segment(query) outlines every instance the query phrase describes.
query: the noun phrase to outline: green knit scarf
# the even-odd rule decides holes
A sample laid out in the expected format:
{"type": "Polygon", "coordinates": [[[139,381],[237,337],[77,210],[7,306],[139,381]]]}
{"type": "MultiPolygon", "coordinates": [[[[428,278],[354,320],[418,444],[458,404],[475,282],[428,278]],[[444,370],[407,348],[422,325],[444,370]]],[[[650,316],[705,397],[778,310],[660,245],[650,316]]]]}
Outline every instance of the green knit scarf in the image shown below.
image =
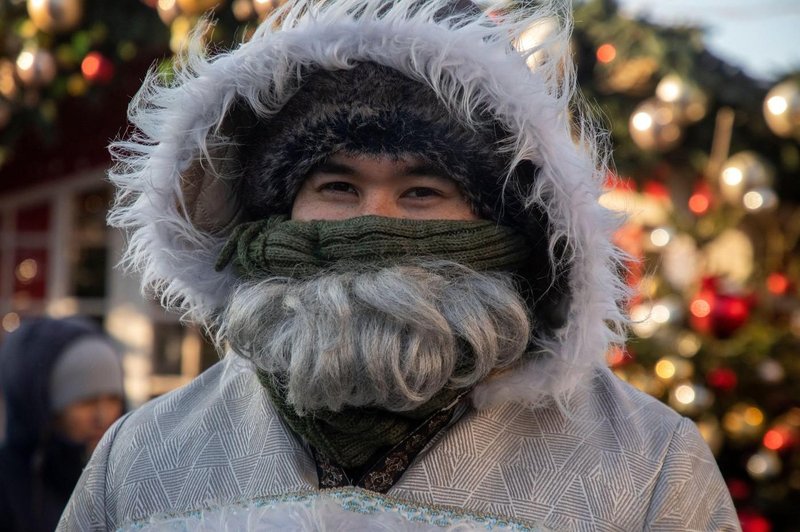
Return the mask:
{"type": "Polygon", "coordinates": [[[332,221],[295,221],[281,215],[237,226],[220,254],[216,266],[219,272],[232,260],[239,276],[255,279],[271,276],[305,278],[330,268],[345,269],[366,265],[388,266],[406,263],[417,259],[450,260],[477,271],[514,271],[523,266],[531,252],[527,239],[517,231],[486,220],[413,220],[368,216],[332,221]]]}
{"type": "Polygon", "coordinates": [[[322,411],[302,416],[298,415],[295,410],[286,400],[286,391],[274,376],[259,370],[258,375],[260,381],[269,394],[274,406],[284,420],[294,432],[302,436],[318,451],[325,455],[328,459],[346,469],[354,469],[369,465],[377,459],[379,454],[397,445],[413,430],[433,414],[449,406],[465,391],[445,388],[424,404],[412,411],[400,412],[392,412],[376,408],[346,408],[339,412],[322,411]]]}
{"type": "MultiPolygon", "coordinates": [[[[220,254],[216,267],[220,271],[232,261],[239,276],[250,280],[274,276],[305,278],[330,269],[347,269],[364,265],[391,266],[426,259],[446,259],[479,271],[517,271],[528,260],[531,250],[524,236],[513,230],[489,221],[414,220],[366,216],[337,221],[293,221],[284,216],[274,216],[264,220],[242,224],[235,229],[220,254]]],[[[445,388],[425,404],[410,412],[395,413],[375,408],[349,408],[339,412],[324,411],[300,416],[286,400],[286,390],[274,377],[259,370],[259,378],[281,416],[294,431],[305,438],[317,450],[342,467],[351,469],[365,467],[380,452],[394,446],[430,416],[451,404],[464,391],[445,388]]]]}

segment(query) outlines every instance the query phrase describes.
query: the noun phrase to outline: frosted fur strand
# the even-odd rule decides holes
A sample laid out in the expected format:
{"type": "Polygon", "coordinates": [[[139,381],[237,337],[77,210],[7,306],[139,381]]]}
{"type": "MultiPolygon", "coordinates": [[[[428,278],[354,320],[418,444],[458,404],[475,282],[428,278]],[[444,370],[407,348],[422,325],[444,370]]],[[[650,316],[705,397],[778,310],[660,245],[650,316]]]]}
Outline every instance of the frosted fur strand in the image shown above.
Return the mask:
{"type": "Polygon", "coordinates": [[[302,68],[313,65],[329,69],[351,68],[356,62],[369,61],[388,66],[430,86],[439,98],[465,125],[475,122],[479,110],[488,109],[514,136],[504,148],[513,153],[513,161],[532,160],[539,166],[538,180],[524,203],[542,208],[552,222],[549,255],[555,261],[554,247],[560,240],[568,245],[563,259],[570,264],[571,305],[568,323],[551,338],[540,339],[541,352],[520,369],[504,373],[477,387],[473,397],[477,407],[513,399],[535,404],[552,398],[565,405],[572,391],[587,381],[594,369],[604,365],[607,346],[623,341],[626,318],[622,310],[627,291],[618,273],[624,257],[611,243],[611,234],[621,221],[597,203],[607,169],[603,135],[580,113],[569,49],[569,3],[565,0],[540,2],[537,6],[494,16],[437,18],[447,0],[396,0],[389,10],[376,9],[374,0],[345,0],[321,3],[303,0],[285,5],[261,25],[251,40],[232,51],[207,58],[197,38],[188,48],[172,83],[152,71],[130,106],[129,117],[136,131],[129,137],[111,144],[116,163],[109,176],[119,189],[109,223],[126,230],[130,241],[123,262],[127,268],[141,273],[143,289],[155,291],[164,306],[182,312],[186,319],[211,327],[237,281],[230,270],[217,274],[212,268],[226,235],[221,221],[218,230],[204,230],[191,223],[182,183],[188,173],[210,181],[216,177],[215,152],[226,144],[220,126],[235,102],[244,102],[264,118],[278,111],[293,94],[302,68]],[[511,46],[530,25],[557,21],[552,35],[534,49],[518,52],[511,46]],[[525,62],[530,57],[543,57],[531,70],[525,62]]]}

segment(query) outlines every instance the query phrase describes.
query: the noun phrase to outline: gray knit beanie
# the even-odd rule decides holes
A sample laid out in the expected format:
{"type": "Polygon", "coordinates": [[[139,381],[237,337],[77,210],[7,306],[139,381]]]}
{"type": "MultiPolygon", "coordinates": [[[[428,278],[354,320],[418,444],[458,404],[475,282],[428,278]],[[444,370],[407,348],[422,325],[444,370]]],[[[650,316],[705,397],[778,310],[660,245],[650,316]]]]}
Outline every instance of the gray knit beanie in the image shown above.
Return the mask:
{"type": "Polygon", "coordinates": [[[69,344],[55,363],[50,375],[50,410],[56,414],[72,403],[106,394],[124,398],[123,373],[119,356],[109,341],[99,336],[84,336],[69,344]]]}

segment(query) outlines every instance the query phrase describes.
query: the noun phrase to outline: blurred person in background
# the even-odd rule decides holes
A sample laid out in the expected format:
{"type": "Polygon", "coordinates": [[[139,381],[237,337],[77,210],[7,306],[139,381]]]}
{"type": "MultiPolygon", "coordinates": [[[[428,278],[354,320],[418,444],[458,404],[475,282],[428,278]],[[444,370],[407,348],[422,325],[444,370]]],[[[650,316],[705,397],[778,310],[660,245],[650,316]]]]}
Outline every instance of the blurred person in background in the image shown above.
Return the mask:
{"type": "Polygon", "coordinates": [[[37,318],[27,322],[8,336],[0,346],[0,387],[5,398],[6,414],[6,436],[0,451],[0,529],[14,531],[50,531],[54,529],[85,464],[105,431],[124,411],[123,373],[119,356],[113,342],[94,323],[76,318],[65,319],[37,318]]]}

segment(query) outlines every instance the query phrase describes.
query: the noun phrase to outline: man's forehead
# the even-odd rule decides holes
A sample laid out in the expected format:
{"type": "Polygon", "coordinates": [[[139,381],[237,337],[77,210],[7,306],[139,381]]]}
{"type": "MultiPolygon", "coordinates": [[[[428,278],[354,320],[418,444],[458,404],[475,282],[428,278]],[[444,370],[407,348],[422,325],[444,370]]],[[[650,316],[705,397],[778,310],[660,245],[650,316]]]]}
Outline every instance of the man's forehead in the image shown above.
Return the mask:
{"type": "Polygon", "coordinates": [[[333,154],[322,163],[322,167],[338,166],[342,169],[349,169],[356,170],[363,167],[376,164],[388,166],[392,165],[397,172],[412,175],[429,175],[453,178],[450,171],[420,154],[410,153],[356,153],[340,151],[333,154]]]}

